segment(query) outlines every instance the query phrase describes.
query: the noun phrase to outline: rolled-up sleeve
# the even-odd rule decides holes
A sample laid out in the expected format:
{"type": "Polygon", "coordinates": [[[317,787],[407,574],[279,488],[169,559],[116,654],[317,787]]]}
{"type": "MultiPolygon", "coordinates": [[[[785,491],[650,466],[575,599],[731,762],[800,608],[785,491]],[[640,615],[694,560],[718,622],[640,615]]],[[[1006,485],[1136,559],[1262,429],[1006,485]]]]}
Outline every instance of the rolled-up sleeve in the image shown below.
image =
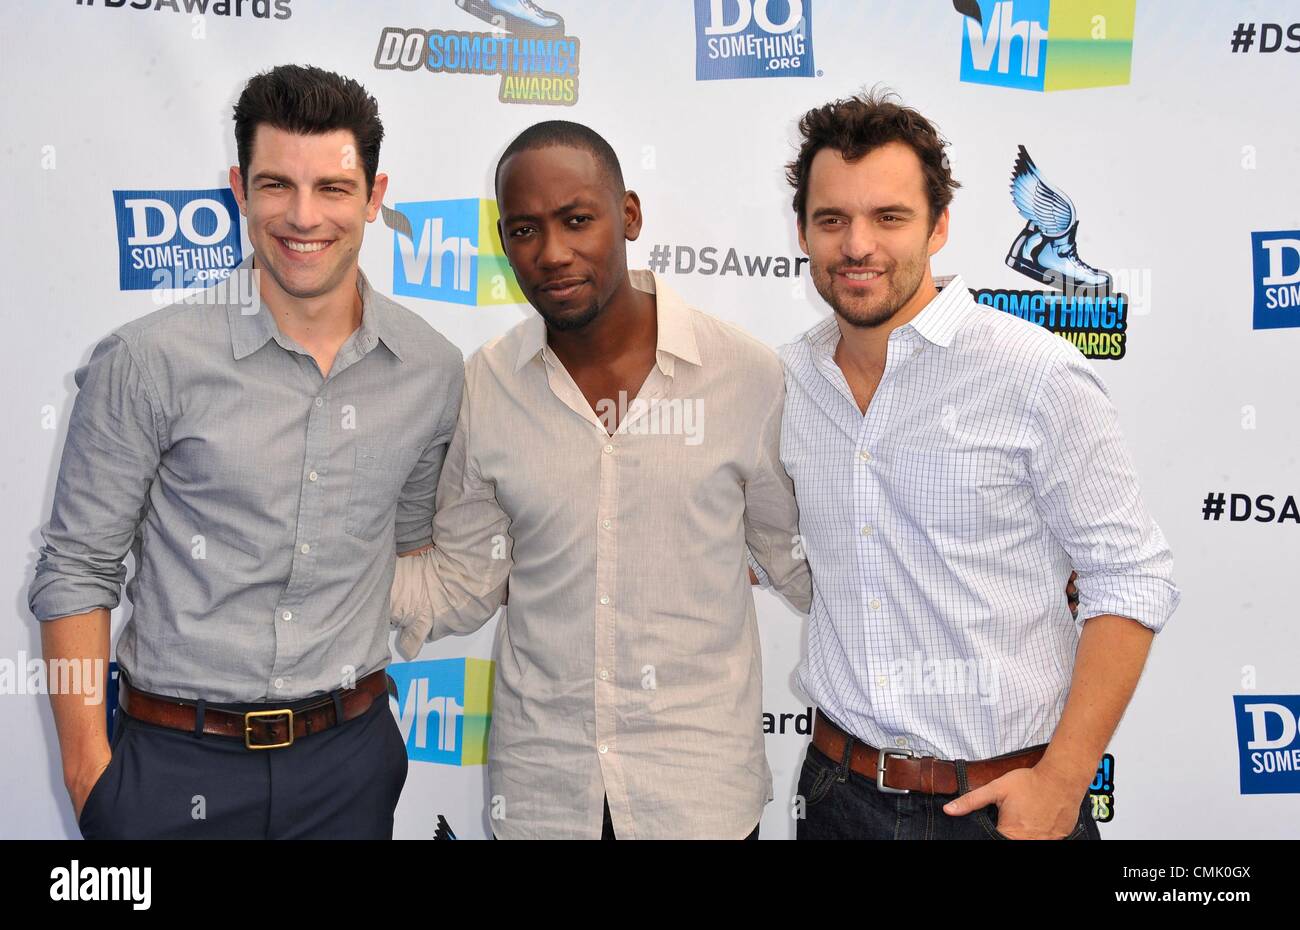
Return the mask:
{"type": "Polygon", "coordinates": [[[464,378],[462,361],[457,355],[447,395],[443,400],[443,417],[435,435],[421,455],[399,495],[395,521],[395,535],[397,552],[407,552],[429,545],[432,541],[432,523],[435,510],[436,491],[450,442],[453,436],[461,403],[464,378]]]}
{"type": "Polygon", "coordinates": [[[1078,623],[1106,614],[1128,617],[1158,633],[1176,608],[1181,595],[1172,578],[1173,560],[1168,544],[1143,503],[1137,476],[1123,441],[1116,410],[1103,383],[1083,357],[1077,354],[1055,358],[1042,378],[1030,422],[1028,463],[1039,511],[1075,566],[1080,597],[1078,623]]]}
{"type": "Polygon", "coordinates": [[[27,602],[38,620],[47,621],[96,609],[117,607],[125,575],[124,560],[135,538],[162,455],[162,408],[145,371],[140,367],[127,342],[115,334],[98,343],[87,365],[76,371],[77,394],[70,419],[50,519],[42,531],[43,542],[27,602]]]}
{"type": "Polygon", "coordinates": [[[761,584],[772,586],[798,610],[807,613],[811,603],[811,575],[798,538],[798,510],[795,500],[793,485],[780,460],[780,441],[785,392],[783,384],[778,387],[759,433],[756,464],[745,482],[745,504],[744,523],[749,562],[761,584]]]}

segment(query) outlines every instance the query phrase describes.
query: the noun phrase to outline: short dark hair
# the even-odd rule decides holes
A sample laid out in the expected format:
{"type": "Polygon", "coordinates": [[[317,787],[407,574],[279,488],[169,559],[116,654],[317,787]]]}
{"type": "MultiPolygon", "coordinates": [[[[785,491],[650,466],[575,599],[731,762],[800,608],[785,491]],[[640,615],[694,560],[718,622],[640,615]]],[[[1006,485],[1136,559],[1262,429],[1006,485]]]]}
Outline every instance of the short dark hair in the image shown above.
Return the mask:
{"type": "Polygon", "coordinates": [[[256,128],[263,123],[291,133],[314,135],[339,130],[352,131],[365,176],[368,197],[372,190],[378,167],[379,153],[384,132],[376,100],[354,79],[311,66],[282,65],[256,75],[247,82],[233,110],[238,161],[245,188],[256,128]]]}
{"type": "Polygon", "coordinates": [[[616,194],[621,196],[626,190],[620,163],[612,147],[601,135],[586,125],[564,120],[548,120],[530,126],[514,138],[500,157],[494,175],[494,185],[499,188],[499,177],[501,169],[507,159],[521,152],[559,146],[579,148],[590,153],[596,161],[616,194]]]}
{"type": "Polygon", "coordinates": [[[901,105],[896,94],[873,89],[844,99],[839,99],[808,111],[800,119],[799,130],[803,140],[796,158],[786,166],[786,178],[794,188],[793,207],[801,227],[806,221],[805,215],[810,171],[815,154],[826,148],[839,151],[848,162],[856,161],[880,146],[897,141],[908,145],[918,156],[923,170],[932,226],[951,201],[955,189],[961,186],[952,176],[945,151],[948,144],[932,123],[914,109],[901,105]]]}

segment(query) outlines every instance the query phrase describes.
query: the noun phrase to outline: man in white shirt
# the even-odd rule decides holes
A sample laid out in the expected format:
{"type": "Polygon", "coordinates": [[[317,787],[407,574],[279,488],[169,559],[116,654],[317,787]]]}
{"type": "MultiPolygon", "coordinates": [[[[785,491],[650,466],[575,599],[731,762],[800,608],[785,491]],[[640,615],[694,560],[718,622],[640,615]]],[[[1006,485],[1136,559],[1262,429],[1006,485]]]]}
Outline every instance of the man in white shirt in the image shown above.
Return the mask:
{"type": "Polygon", "coordinates": [[[738,330],[689,307],[655,275],[627,269],[626,242],[638,238],[643,219],[638,197],[626,190],[616,156],[602,137],[575,122],[552,121],[532,126],[507,147],[496,172],[502,243],[522,290],[538,314],[486,345],[469,360],[461,413],[439,484],[433,549],[400,559],[392,599],[400,653],[413,658],[425,639],[476,630],[495,613],[509,584],[509,608],[500,625],[488,762],[494,835],[503,838],[752,838],[771,788],[761,725],[761,659],[746,550],[779,590],[804,612],[810,595],[807,567],[796,545],[797,508],[778,455],[784,379],[776,354],[738,330]]]}
{"type": "Polygon", "coordinates": [[[802,145],[789,170],[799,235],[817,288],[835,314],[781,351],[788,377],[781,454],[799,500],[801,536],[814,578],[807,655],[798,672],[801,686],[820,708],[798,789],[805,805],[799,838],[1099,838],[1085,795],[1105,747],[1132,695],[1151,643],[1178,603],[1168,545],[1145,509],[1106,388],[1073,345],[1045,329],[974,303],[960,278],[934,280],[929,260],[947,241],[953,181],[940,136],[922,115],[881,96],[863,95],[812,109],[801,120],[802,145]],[[1079,611],[1073,619],[1059,588],[1072,565],[1078,572],[1079,611]]]}

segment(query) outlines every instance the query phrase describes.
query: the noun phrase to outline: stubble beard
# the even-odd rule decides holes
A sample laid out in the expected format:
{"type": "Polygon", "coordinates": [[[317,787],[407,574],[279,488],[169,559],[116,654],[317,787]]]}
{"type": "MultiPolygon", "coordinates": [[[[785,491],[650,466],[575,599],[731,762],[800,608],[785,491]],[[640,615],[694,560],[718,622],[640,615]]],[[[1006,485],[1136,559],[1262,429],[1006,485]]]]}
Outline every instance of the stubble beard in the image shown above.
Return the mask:
{"type": "Polygon", "coordinates": [[[846,299],[834,288],[837,272],[860,267],[849,263],[839,264],[833,269],[812,265],[814,284],[818,292],[840,319],[857,328],[873,328],[888,322],[907,304],[918,291],[924,277],[926,256],[889,268],[886,273],[888,285],[883,294],[872,300],[864,301],[861,297],[846,299]]]}
{"type": "Polygon", "coordinates": [[[563,315],[553,315],[535,306],[538,312],[543,318],[548,327],[559,332],[571,332],[583,329],[596,319],[602,310],[598,302],[594,301],[580,313],[563,315]]]}

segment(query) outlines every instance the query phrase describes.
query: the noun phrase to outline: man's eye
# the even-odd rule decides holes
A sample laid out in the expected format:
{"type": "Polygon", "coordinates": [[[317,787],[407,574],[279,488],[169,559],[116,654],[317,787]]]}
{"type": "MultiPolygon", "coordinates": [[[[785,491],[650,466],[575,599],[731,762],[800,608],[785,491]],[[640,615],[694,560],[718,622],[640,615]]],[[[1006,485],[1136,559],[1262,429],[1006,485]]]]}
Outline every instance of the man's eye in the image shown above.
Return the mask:
{"type": "Polygon", "coordinates": [[[519,227],[510,231],[509,235],[512,238],[520,238],[532,232],[531,227],[519,227]]]}
{"type": "Polygon", "coordinates": [[[902,218],[897,216],[891,215],[886,215],[881,217],[882,221],[901,222],[902,218]]]}
{"type": "Polygon", "coordinates": [[[574,216],[569,219],[569,223],[572,225],[583,225],[589,222],[592,218],[589,216],[574,216]]]}

